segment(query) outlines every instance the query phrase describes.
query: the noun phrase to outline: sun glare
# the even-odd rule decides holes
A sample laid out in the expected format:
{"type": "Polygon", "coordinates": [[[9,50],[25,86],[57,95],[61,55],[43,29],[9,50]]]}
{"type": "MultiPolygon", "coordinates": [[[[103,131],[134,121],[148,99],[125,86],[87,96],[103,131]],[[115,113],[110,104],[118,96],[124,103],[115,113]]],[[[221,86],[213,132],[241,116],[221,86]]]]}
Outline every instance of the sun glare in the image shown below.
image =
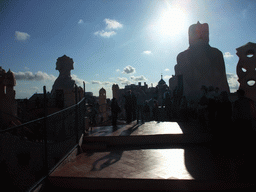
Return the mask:
{"type": "Polygon", "coordinates": [[[185,30],[187,26],[186,25],[186,21],[187,19],[186,14],[182,9],[174,8],[167,8],[169,9],[162,10],[162,11],[160,15],[157,27],[161,35],[166,36],[174,36],[178,35],[181,31],[185,30]]]}

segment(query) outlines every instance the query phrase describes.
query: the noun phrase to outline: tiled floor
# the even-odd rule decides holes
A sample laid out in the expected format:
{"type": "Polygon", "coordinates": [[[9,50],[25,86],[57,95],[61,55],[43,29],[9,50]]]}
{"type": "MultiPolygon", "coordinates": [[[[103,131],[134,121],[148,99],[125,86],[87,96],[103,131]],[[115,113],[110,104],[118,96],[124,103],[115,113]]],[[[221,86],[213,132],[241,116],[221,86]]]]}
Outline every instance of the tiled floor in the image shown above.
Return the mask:
{"type": "MultiPolygon", "coordinates": [[[[255,162],[256,158],[251,153],[251,149],[244,153],[240,153],[244,150],[239,150],[230,144],[231,148],[224,145],[218,145],[218,141],[215,146],[202,144],[194,144],[184,145],[176,148],[172,145],[163,147],[157,147],[145,149],[140,149],[140,147],[133,148],[119,148],[105,149],[100,152],[93,151],[85,152],[76,157],[74,161],[68,163],[63,166],[56,169],[51,175],[53,177],[63,177],[67,178],[71,177],[80,178],[105,178],[146,179],[183,180],[210,182],[214,181],[223,182],[236,182],[242,180],[250,180],[252,174],[256,171],[255,162]]],[[[112,127],[103,127],[95,128],[88,137],[101,136],[137,135],[170,134],[178,134],[195,128],[195,125],[186,125],[184,130],[184,122],[182,125],[174,122],[148,122],[139,126],[134,122],[128,126],[119,126],[116,131],[112,131],[112,127]]]]}
{"type": "Polygon", "coordinates": [[[184,149],[142,149],[140,150],[112,151],[89,154],[84,153],[78,156],[75,161],[66,165],[61,169],[54,172],[52,176],[79,177],[90,177],[113,178],[143,178],[182,179],[194,179],[187,170],[184,161],[184,149]]]}
{"type": "Polygon", "coordinates": [[[53,172],[51,176],[72,177],[101,178],[130,178],[153,179],[173,179],[198,180],[235,181],[249,174],[242,173],[242,176],[238,174],[239,169],[248,169],[255,170],[254,166],[243,165],[239,168],[237,165],[241,166],[241,161],[234,158],[230,158],[224,153],[220,152],[216,153],[213,149],[202,146],[191,146],[189,147],[179,148],[157,149],[116,150],[102,152],[82,153],[74,161],[67,164],[53,172]]]}

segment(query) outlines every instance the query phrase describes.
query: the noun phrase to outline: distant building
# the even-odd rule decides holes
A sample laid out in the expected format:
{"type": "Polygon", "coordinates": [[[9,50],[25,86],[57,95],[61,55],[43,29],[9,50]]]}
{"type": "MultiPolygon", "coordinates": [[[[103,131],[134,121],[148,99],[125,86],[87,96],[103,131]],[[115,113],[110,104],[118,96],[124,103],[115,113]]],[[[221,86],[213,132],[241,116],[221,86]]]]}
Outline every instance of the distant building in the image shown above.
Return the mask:
{"type": "Polygon", "coordinates": [[[107,109],[106,94],[106,90],[102,87],[99,91],[99,112],[102,119],[102,121],[106,121],[108,116],[107,113],[107,109]]]}
{"type": "Polygon", "coordinates": [[[159,105],[163,105],[163,102],[164,94],[169,88],[165,81],[163,79],[161,74],[161,78],[156,87],[148,87],[148,86],[145,81],[143,86],[140,81],[138,84],[138,85],[133,84],[129,85],[126,85],[124,89],[120,89],[118,85],[117,84],[113,84],[112,89],[113,97],[115,97],[120,105],[124,105],[125,99],[124,101],[124,96],[130,89],[136,96],[139,91],[139,89],[143,91],[146,95],[146,96],[145,100],[154,99],[156,99],[159,103],[159,105]]]}

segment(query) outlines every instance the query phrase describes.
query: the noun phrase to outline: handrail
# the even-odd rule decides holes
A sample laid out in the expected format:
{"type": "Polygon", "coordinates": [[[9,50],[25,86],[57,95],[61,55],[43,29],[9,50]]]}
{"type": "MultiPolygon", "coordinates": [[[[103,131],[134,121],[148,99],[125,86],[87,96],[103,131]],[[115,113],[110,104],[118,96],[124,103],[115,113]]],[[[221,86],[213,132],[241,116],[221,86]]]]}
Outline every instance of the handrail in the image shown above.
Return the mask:
{"type": "Polygon", "coordinates": [[[9,128],[4,130],[0,130],[0,134],[3,133],[17,129],[28,125],[34,123],[38,121],[40,121],[53,116],[63,112],[72,108],[79,105],[85,98],[84,98],[76,104],[62,110],[49,115],[45,117],[39,118],[25,123],[20,125],[9,128]]]}

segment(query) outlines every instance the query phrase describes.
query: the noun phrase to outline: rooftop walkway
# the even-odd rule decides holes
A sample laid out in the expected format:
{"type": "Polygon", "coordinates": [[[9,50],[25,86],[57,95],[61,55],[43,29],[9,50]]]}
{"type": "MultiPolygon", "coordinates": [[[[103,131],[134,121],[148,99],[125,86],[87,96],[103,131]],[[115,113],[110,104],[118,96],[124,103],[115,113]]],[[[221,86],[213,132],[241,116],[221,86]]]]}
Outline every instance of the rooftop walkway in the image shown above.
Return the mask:
{"type": "Polygon", "coordinates": [[[134,122],[125,126],[121,125],[114,131],[111,126],[99,127],[94,128],[90,134],[84,137],[82,148],[83,152],[75,158],[67,163],[60,166],[50,175],[48,189],[69,189],[73,191],[79,191],[83,189],[92,190],[96,189],[105,190],[165,190],[169,191],[176,190],[184,191],[203,190],[216,190],[251,189],[255,189],[254,181],[252,177],[255,170],[254,164],[255,160],[254,154],[251,156],[246,153],[238,153],[238,149],[233,153],[228,150],[224,147],[218,147],[211,145],[212,137],[201,128],[195,124],[182,122],[158,122],[153,121],[138,125],[134,122]]]}

